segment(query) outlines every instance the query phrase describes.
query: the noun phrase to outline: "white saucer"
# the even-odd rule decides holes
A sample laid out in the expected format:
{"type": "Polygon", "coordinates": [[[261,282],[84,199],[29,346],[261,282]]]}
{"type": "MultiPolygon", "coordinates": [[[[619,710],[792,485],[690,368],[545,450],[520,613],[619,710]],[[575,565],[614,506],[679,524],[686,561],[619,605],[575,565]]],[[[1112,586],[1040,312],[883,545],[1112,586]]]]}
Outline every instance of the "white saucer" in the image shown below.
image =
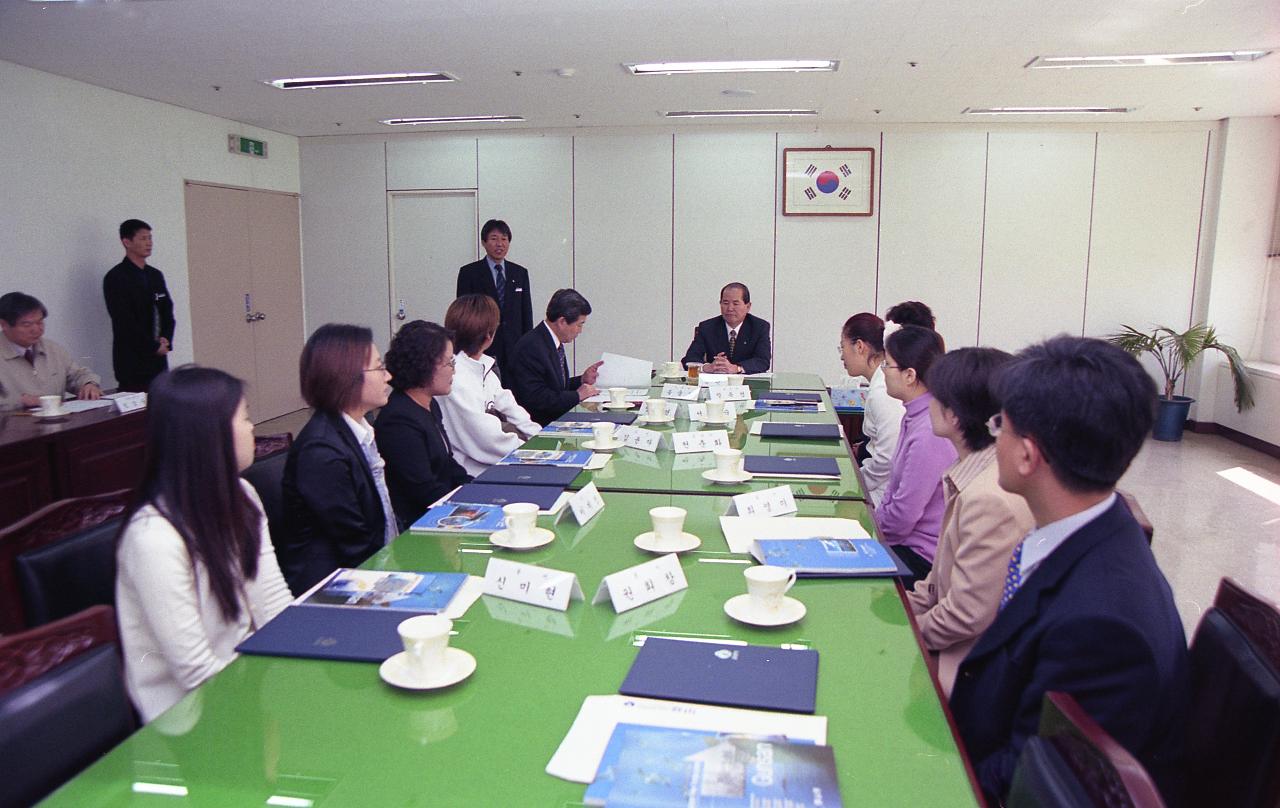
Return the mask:
{"type": "Polygon", "coordinates": [[[593,439],[584,441],[581,445],[583,448],[599,452],[610,452],[623,447],[625,444],[621,441],[614,441],[606,445],[600,445],[593,439]]]}
{"type": "Polygon", "coordinates": [[[669,380],[684,379],[686,378],[687,374],[683,373],[682,373],[672,375],[668,374],[659,374],[661,378],[669,380]]]}
{"type": "Polygon", "coordinates": [[[528,550],[544,546],[555,539],[555,533],[551,530],[539,527],[535,527],[533,531],[533,541],[525,543],[516,543],[512,541],[508,529],[500,530],[490,535],[489,540],[494,545],[512,550],[528,550]]]}
{"type": "Polygon", "coordinates": [[[675,419],[674,415],[670,417],[660,418],[653,418],[647,415],[641,415],[636,418],[638,423],[659,424],[673,423],[675,419]]]}
{"type": "Polygon", "coordinates": [[[32,413],[33,417],[41,421],[52,423],[68,420],[70,413],[67,411],[61,411],[50,414],[37,411],[32,413]]]}
{"type": "Polygon", "coordinates": [[[611,402],[604,402],[600,405],[605,409],[630,409],[639,406],[639,402],[625,401],[619,404],[616,404],[610,401],[611,402]]]}
{"type": "Polygon", "coordinates": [[[736,473],[728,476],[722,476],[718,469],[708,469],[702,473],[702,478],[711,482],[721,484],[737,484],[746,482],[752,480],[753,476],[750,472],[742,471],[736,473]]]}
{"type": "Polygon", "coordinates": [[[426,677],[418,678],[410,673],[405,652],[397,653],[383,662],[379,669],[380,677],[389,684],[402,688],[416,690],[429,690],[447,687],[467,679],[475,670],[477,666],[476,659],[469,653],[461,649],[450,647],[445,650],[445,663],[442,667],[432,671],[426,677]]]}
{"type": "Polygon", "coordinates": [[[806,613],[806,606],[800,601],[784,596],[780,607],[776,610],[765,612],[759,612],[752,608],[750,595],[742,594],[726,600],[723,611],[733,619],[747,624],[759,626],[779,626],[791,624],[803,618],[806,613]]]}
{"type": "Polygon", "coordinates": [[[706,417],[704,417],[701,422],[705,424],[722,425],[726,425],[732,422],[730,419],[722,417],[717,419],[706,417]]]}
{"type": "Polygon", "coordinates": [[[655,534],[651,531],[640,534],[634,540],[635,546],[645,551],[662,554],[685,552],[695,549],[701,545],[701,538],[686,532],[682,532],[679,542],[670,542],[657,546],[655,542],[655,534]]]}

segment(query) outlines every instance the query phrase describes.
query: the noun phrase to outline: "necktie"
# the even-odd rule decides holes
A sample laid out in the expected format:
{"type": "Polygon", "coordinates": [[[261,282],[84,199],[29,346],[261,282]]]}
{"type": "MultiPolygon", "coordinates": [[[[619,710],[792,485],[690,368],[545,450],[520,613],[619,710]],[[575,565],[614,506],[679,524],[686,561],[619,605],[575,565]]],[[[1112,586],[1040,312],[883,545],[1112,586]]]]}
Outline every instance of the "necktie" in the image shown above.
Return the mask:
{"type": "Polygon", "coordinates": [[[1022,584],[1021,574],[1021,561],[1024,542],[1020,542],[1013,553],[1009,563],[999,609],[1003,610],[1022,584]]]}
{"type": "Polygon", "coordinates": [[[505,285],[505,276],[502,264],[495,264],[496,274],[496,280],[497,300],[500,309],[504,307],[506,290],[505,285]]]}
{"type": "Polygon", "coordinates": [[[736,343],[736,329],[731,329],[729,333],[728,354],[728,358],[732,360],[734,358],[734,354],[736,343]]]}
{"type": "Polygon", "coordinates": [[[560,368],[562,379],[562,387],[566,389],[568,388],[568,382],[569,378],[567,360],[562,343],[557,349],[558,356],[560,363],[560,368]]]}
{"type": "Polygon", "coordinates": [[[24,359],[34,368],[35,357],[34,348],[32,345],[32,347],[28,347],[24,353],[24,359]]]}

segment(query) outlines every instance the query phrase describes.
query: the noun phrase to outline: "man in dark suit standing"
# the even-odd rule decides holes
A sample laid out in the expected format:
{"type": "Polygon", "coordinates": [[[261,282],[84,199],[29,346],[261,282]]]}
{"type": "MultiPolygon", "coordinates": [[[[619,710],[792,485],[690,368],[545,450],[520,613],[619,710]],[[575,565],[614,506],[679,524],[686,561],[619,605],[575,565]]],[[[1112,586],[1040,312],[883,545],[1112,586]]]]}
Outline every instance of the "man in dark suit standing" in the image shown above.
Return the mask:
{"type": "Polygon", "coordinates": [[[721,315],[701,322],[695,329],[693,339],[683,358],[684,367],[692,362],[703,364],[702,371],[716,373],[760,373],[768,370],[771,362],[770,325],[767,321],[750,314],[751,305],[749,289],[743,283],[734,282],[725,286],[720,293],[721,315]]]}
{"type": "Polygon", "coordinates": [[[1172,594],[1136,521],[1114,487],[1140,448],[1152,424],[1156,387],[1136,359],[1104,341],[1061,336],[1025,350],[1001,373],[997,392],[1003,410],[988,425],[995,434],[1000,487],[1026,498],[1037,527],[1017,546],[1009,562],[1000,612],[960,666],[950,703],[982,788],[992,800],[1005,798],[1022,746],[1037,730],[1043,697],[1047,691],[1065,691],[1148,769],[1171,806],[1179,802],[1184,730],[1191,702],[1186,640],[1172,594]]]}
{"type": "Polygon", "coordinates": [[[468,294],[484,294],[497,301],[500,313],[500,323],[491,346],[487,352],[494,357],[502,377],[508,380],[510,358],[518,340],[533,329],[530,282],[527,268],[506,260],[511,238],[511,230],[503,220],[491,219],[484,224],[481,231],[481,241],[486,253],[485,258],[461,267],[457,278],[456,293],[458,297],[468,294]]]}
{"type": "Polygon", "coordinates": [[[580,376],[570,376],[564,345],[573,342],[582,331],[592,310],[587,300],[574,289],[560,289],[553,294],[547,306],[545,321],[519,339],[512,354],[510,379],[515,397],[535,421],[544,426],[567,412],[582,401],[598,392],[594,385],[602,362],[598,361],[589,366],[580,376]]]}
{"type": "Polygon", "coordinates": [[[119,236],[126,253],[124,260],[107,272],[103,280],[103,293],[113,329],[113,366],[119,389],[123,391],[138,392],[146,391],[152,379],[167,369],[175,330],[174,308],[162,272],[146,263],[153,250],[152,228],[145,222],[132,218],[119,225],[119,236]]]}

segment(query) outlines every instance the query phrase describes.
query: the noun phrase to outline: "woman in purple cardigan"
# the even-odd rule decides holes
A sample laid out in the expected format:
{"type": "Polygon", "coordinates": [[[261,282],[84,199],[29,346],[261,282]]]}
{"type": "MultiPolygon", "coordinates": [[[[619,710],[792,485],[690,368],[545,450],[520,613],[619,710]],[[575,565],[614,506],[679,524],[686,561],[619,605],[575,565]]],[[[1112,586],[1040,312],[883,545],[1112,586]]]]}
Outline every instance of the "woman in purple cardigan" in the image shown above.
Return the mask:
{"type": "Polygon", "coordinates": [[[883,366],[886,389],[889,395],[902,401],[905,409],[888,482],[875,515],[880,540],[889,545],[912,572],[912,578],[902,581],[909,591],[916,581],[927,576],[932,567],[945,507],[942,479],[944,473],[958,457],[951,441],[933,434],[929,413],[930,395],[926,382],[930,364],[945,352],[941,337],[931,329],[918,326],[905,326],[886,338],[886,358],[883,366]]]}

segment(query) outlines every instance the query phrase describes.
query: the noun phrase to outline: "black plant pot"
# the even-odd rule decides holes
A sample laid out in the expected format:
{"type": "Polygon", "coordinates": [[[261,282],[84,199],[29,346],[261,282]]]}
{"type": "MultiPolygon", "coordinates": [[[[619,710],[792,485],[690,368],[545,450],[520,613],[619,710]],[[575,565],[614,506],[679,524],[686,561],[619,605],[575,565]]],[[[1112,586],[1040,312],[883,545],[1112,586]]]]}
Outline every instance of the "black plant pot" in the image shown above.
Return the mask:
{"type": "Polygon", "coordinates": [[[1168,441],[1181,441],[1190,406],[1196,399],[1183,396],[1175,396],[1171,399],[1159,398],[1155,421],[1152,432],[1152,437],[1157,440],[1168,441]]]}

